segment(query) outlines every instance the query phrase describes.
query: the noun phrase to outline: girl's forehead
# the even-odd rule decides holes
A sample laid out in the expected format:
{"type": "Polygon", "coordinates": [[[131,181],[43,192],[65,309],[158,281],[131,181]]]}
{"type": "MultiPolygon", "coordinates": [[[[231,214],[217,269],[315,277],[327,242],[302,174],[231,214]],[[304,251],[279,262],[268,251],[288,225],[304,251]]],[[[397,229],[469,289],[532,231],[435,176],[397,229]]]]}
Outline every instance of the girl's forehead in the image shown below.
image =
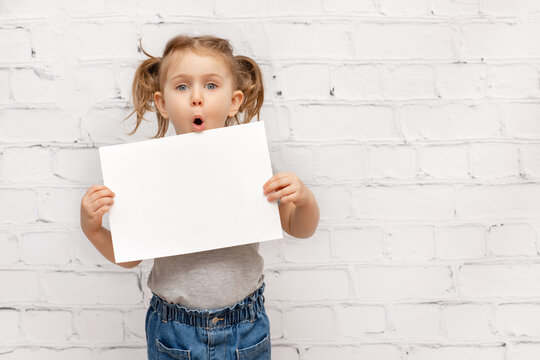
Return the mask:
{"type": "Polygon", "coordinates": [[[217,73],[221,73],[225,76],[232,75],[230,70],[225,60],[222,56],[212,53],[208,51],[202,52],[187,50],[189,51],[178,51],[169,55],[167,77],[175,76],[177,71],[203,72],[209,70],[217,73]]]}

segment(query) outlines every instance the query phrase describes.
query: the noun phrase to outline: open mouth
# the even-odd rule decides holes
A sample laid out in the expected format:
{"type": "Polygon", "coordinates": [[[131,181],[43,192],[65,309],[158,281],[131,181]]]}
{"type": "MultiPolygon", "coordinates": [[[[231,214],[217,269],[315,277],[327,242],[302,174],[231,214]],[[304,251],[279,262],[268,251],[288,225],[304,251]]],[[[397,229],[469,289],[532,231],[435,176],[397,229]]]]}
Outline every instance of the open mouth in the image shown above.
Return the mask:
{"type": "Polygon", "coordinates": [[[196,118],[194,121],[195,124],[197,125],[201,125],[203,122],[204,121],[200,118],[196,118]]]}

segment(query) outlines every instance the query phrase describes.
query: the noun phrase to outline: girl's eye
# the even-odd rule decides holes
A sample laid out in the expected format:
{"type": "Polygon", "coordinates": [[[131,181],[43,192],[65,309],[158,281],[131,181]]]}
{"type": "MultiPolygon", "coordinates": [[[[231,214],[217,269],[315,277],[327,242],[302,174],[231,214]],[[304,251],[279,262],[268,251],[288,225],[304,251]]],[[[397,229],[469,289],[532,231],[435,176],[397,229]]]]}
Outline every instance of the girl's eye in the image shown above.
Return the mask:
{"type": "Polygon", "coordinates": [[[212,90],[217,88],[217,85],[213,83],[208,83],[207,85],[208,89],[212,90]]]}
{"type": "Polygon", "coordinates": [[[178,90],[183,91],[187,90],[187,85],[183,84],[182,84],[178,86],[177,85],[177,89],[180,89],[178,90]]]}

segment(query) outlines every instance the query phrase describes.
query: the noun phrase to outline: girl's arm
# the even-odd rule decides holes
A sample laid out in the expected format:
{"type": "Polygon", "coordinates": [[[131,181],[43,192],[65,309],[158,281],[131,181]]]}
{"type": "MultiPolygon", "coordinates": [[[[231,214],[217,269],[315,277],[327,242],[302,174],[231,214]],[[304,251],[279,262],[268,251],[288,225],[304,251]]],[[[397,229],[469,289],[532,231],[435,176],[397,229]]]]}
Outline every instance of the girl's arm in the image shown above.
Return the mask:
{"type": "Polygon", "coordinates": [[[263,186],[263,192],[267,197],[268,201],[280,200],[279,210],[282,228],[290,235],[297,238],[307,238],[312,236],[315,232],[318,225],[320,215],[317,202],[313,194],[294,173],[278,173],[270,178],[263,186]]]}
{"type": "Polygon", "coordinates": [[[87,237],[101,254],[110,261],[116,264],[125,268],[132,268],[138,265],[142,260],[133,261],[129,262],[117,263],[115,261],[111,234],[109,229],[102,227],[95,232],[86,234],[87,237]]]}
{"type": "MultiPolygon", "coordinates": [[[[105,213],[109,211],[114,202],[114,193],[104,185],[93,185],[87,191],[81,201],[81,228],[83,232],[101,254],[111,262],[116,263],[112,243],[112,239],[110,231],[102,226],[102,220],[105,213]]],[[[133,261],[131,262],[118,263],[117,265],[127,268],[131,268],[136,266],[142,261],[133,261]]]]}
{"type": "Polygon", "coordinates": [[[288,234],[296,238],[302,238],[302,239],[311,237],[316,231],[320,217],[318,205],[315,198],[309,189],[305,188],[308,192],[308,199],[304,205],[300,206],[296,206],[291,202],[285,203],[281,202],[279,209],[282,227],[288,234]]]}

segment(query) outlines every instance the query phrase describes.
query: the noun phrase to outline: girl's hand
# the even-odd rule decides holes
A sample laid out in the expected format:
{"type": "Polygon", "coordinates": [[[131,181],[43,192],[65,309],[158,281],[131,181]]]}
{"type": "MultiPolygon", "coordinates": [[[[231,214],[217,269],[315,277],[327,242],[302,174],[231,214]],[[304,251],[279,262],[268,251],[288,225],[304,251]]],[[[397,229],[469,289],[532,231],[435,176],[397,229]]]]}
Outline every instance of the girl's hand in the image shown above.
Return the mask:
{"type": "Polygon", "coordinates": [[[81,214],[80,216],[81,228],[86,235],[99,231],[102,225],[102,219],[105,213],[109,211],[114,202],[114,193],[104,185],[92,185],[87,191],[81,201],[81,214]]]}
{"type": "Polygon", "coordinates": [[[269,201],[280,199],[282,203],[292,202],[296,206],[304,206],[310,200],[311,192],[294,173],[278,173],[273,176],[263,185],[264,195],[266,195],[275,190],[275,192],[267,197],[269,201]]]}

